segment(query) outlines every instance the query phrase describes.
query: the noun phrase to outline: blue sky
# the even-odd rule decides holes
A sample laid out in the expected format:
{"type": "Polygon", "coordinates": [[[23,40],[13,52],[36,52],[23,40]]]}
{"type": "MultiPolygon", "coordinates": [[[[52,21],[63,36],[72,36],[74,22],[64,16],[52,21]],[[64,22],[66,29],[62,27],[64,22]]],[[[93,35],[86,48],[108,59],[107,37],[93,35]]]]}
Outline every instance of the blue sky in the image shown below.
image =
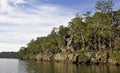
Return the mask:
{"type": "MultiPolygon", "coordinates": [[[[26,45],[30,40],[34,38],[34,39],[39,36],[45,36],[48,34],[49,34],[53,27],[57,27],[61,25],[63,25],[67,26],[67,24],[75,15],[78,11],[81,14],[86,13],[84,12],[90,11],[95,12],[95,8],[94,7],[97,0],[0,0],[0,52],[3,51],[17,51],[19,50],[21,46],[26,46],[26,45]]],[[[120,1],[118,0],[114,0],[115,4],[114,6],[114,10],[120,9],[120,1]]]]}

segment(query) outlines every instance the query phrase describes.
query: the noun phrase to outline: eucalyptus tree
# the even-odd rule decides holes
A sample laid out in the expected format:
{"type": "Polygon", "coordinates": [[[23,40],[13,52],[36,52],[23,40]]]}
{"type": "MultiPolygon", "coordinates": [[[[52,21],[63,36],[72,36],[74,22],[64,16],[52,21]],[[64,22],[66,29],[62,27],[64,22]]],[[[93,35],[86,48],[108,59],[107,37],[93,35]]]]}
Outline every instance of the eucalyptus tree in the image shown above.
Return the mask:
{"type": "Polygon", "coordinates": [[[83,22],[83,18],[79,15],[75,15],[77,16],[70,21],[68,26],[71,28],[75,35],[74,39],[74,43],[79,45],[80,46],[82,47],[80,48],[85,47],[85,41],[86,37],[85,36],[86,32],[85,27],[85,23],[83,22]]]}
{"type": "Polygon", "coordinates": [[[58,35],[57,39],[59,47],[60,49],[62,45],[63,47],[64,43],[64,40],[65,42],[64,38],[69,32],[70,31],[69,27],[66,27],[62,25],[60,27],[59,25],[58,31],[58,35]]]}
{"type": "MultiPolygon", "coordinates": [[[[114,4],[112,0],[98,0],[95,7],[96,7],[97,10],[104,14],[103,18],[104,16],[105,18],[106,19],[102,19],[100,20],[104,21],[106,22],[102,24],[104,25],[102,26],[108,25],[110,28],[109,32],[110,31],[109,37],[110,35],[109,42],[110,42],[109,45],[110,49],[114,48],[112,46],[113,41],[112,43],[113,38],[112,40],[113,36],[112,31],[113,33],[112,28],[113,19],[112,12],[114,11],[112,11],[114,4]],[[106,20],[107,18],[108,22],[108,23],[106,23],[107,21],[106,20]],[[111,22],[112,20],[112,24],[111,22]]],[[[100,36],[99,36],[99,41],[101,41],[100,37],[101,38],[100,36]]],[[[101,23],[98,24],[101,25],[101,23]]],[[[100,28],[100,30],[101,30],[101,29],[100,28]]],[[[99,42],[99,44],[100,44],[100,43],[99,42]]]]}

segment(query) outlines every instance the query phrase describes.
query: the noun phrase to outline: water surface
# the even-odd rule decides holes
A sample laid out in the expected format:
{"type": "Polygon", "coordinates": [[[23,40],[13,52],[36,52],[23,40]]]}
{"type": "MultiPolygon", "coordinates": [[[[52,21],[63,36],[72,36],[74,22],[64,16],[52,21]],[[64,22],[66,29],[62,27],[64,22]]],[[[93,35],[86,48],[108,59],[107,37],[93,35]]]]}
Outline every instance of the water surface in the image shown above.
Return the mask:
{"type": "Polygon", "coordinates": [[[70,64],[58,63],[42,62],[32,62],[22,61],[18,59],[0,59],[0,73],[120,73],[120,67],[114,66],[101,65],[101,66],[93,65],[87,66],[89,65],[78,65],[70,64]]]}

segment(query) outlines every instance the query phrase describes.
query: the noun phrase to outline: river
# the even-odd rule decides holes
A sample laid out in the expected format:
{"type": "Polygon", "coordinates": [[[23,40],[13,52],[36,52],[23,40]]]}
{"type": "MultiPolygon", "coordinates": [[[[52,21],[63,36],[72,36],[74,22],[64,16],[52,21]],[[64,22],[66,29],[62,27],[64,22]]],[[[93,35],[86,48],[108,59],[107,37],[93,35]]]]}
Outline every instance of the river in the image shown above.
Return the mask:
{"type": "Polygon", "coordinates": [[[120,67],[114,66],[100,65],[102,66],[92,65],[80,65],[70,64],[58,63],[42,62],[32,62],[22,61],[18,59],[0,59],[0,73],[120,73],[120,67]]]}

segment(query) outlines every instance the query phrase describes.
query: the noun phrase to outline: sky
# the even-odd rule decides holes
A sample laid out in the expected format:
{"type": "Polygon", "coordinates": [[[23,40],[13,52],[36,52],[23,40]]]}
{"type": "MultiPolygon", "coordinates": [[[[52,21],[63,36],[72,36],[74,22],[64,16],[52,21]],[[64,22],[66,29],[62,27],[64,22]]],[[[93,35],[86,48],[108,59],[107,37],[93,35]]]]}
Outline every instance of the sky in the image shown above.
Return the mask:
{"type": "MultiPolygon", "coordinates": [[[[97,0],[0,0],[0,52],[7,51],[5,52],[12,51],[19,51],[20,47],[25,46],[31,39],[35,39],[37,37],[45,36],[49,34],[54,27],[58,27],[61,25],[67,26],[69,21],[74,17],[78,11],[81,15],[88,11],[96,12],[95,11],[95,4],[97,0]]],[[[113,8],[115,10],[120,9],[120,0],[113,0],[115,4],[113,8]]]]}

